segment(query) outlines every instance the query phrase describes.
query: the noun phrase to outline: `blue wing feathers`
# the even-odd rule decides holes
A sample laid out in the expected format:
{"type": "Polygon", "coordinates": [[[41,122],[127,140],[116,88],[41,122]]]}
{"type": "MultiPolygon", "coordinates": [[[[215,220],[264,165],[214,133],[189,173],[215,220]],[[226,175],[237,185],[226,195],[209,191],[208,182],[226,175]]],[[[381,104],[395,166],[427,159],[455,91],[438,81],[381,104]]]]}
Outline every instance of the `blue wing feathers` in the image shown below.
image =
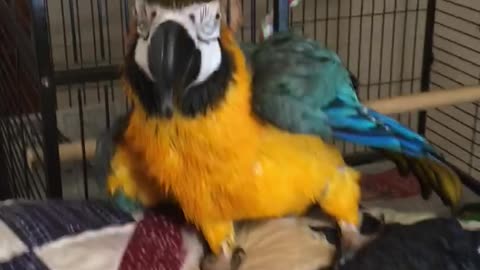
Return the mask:
{"type": "Polygon", "coordinates": [[[358,114],[358,112],[356,108],[346,107],[333,107],[335,108],[330,108],[324,112],[329,116],[341,116],[339,117],[353,116],[358,114]]]}
{"type": "Polygon", "coordinates": [[[343,103],[343,107],[350,108],[343,110],[351,112],[355,108],[356,114],[340,114],[338,99],[333,110],[326,108],[324,109],[328,116],[328,123],[332,130],[333,138],[340,139],[352,143],[379,149],[384,149],[402,153],[412,157],[434,157],[435,153],[432,148],[424,138],[414,132],[393,119],[374,111],[361,106],[353,106],[343,103]]]}
{"type": "Polygon", "coordinates": [[[376,112],[365,108],[359,101],[354,88],[358,87],[358,82],[352,79],[352,74],[346,69],[338,55],[333,51],[326,48],[315,41],[306,39],[290,33],[278,33],[259,45],[251,56],[254,73],[253,80],[254,89],[252,101],[256,112],[262,119],[266,120],[280,128],[296,133],[307,134],[314,134],[326,138],[334,138],[369,147],[383,149],[406,154],[413,157],[428,157],[435,154],[432,147],[428,145],[424,138],[392,119],[376,112]]]}
{"type": "Polygon", "coordinates": [[[361,145],[379,148],[395,150],[396,152],[400,148],[397,140],[391,136],[373,136],[369,134],[365,134],[355,133],[349,130],[349,131],[334,130],[333,133],[334,138],[361,145]]]}
{"type": "Polygon", "coordinates": [[[370,109],[367,109],[367,114],[372,117],[383,123],[393,130],[393,132],[398,132],[402,133],[404,137],[407,137],[411,139],[416,140],[420,142],[425,142],[424,138],[418,134],[406,128],[398,122],[389,117],[388,117],[370,109]]]}

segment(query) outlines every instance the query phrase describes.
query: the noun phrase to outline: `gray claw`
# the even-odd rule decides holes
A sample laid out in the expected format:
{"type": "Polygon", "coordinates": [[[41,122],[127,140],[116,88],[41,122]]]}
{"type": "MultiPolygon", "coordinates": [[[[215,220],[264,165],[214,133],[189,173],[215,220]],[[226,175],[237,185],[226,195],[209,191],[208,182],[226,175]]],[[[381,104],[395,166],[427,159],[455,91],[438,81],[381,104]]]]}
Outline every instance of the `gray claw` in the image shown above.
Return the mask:
{"type": "Polygon", "coordinates": [[[245,251],[242,248],[238,247],[236,248],[235,248],[232,254],[231,265],[231,270],[238,270],[242,263],[246,255],[245,251]]]}

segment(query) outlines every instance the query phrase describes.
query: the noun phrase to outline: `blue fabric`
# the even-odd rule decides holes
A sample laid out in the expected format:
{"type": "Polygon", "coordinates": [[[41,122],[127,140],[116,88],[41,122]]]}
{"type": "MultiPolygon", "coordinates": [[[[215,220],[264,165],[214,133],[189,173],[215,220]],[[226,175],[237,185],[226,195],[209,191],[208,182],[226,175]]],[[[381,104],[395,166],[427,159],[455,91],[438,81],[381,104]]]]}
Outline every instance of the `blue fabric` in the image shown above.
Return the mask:
{"type": "Polygon", "coordinates": [[[0,219],[30,248],[36,247],[55,240],[64,236],[81,233],[87,230],[93,230],[112,225],[119,225],[128,223],[134,221],[130,214],[126,213],[107,202],[95,201],[48,201],[46,202],[19,202],[12,205],[0,207],[0,219]]]}
{"type": "Polygon", "coordinates": [[[47,266],[32,252],[29,252],[17,257],[16,257],[9,261],[5,263],[0,263],[0,270],[49,270],[47,266]]]}

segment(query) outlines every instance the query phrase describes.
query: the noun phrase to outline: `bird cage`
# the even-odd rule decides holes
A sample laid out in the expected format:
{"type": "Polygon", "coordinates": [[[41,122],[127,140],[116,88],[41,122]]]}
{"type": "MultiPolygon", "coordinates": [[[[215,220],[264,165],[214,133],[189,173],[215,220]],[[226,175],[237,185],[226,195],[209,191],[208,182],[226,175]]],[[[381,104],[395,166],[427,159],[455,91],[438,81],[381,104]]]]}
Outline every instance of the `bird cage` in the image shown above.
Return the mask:
{"type": "MultiPolygon", "coordinates": [[[[126,112],[130,105],[122,92],[119,72],[126,50],[133,0],[72,0],[12,1],[0,0],[2,71],[0,82],[3,95],[0,101],[0,169],[7,178],[0,181],[0,190],[8,190],[11,197],[49,197],[88,198],[102,192],[94,186],[91,159],[94,149],[96,136],[111,125],[112,120],[126,112]],[[23,24],[15,9],[23,1],[30,21],[23,24]],[[34,182],[42,192],[32,192],[34,182]]],[[[338,53],[343,62],[358,79],[358,96],[364,102],[429,91],[436,91],[480,84],[480,2],[476,0],[302,0],[294,7],[290,7],[290,0],[239,0],[243,16],[243,23],[236,33],[238,39],[244,42],[257,42],[261,40],[262,24],[267,14],[273,15],[274,30],[279,31],[290,30],[316,40],[338,53]]],[[[478,101],[417,112],[408,112],[395,115],[396,119],[427,137],[464,176],[480,178],[480,145],[478,101]]],[[[364,148],[336,142],[350,164],[359,165],[379,160],[379,156],[364,148]]],[[[234,0],[225,0],[228,9],[234,0]]]]}
{"type": "MultiPolygon", "coordinates": [[[[55,85],[50,80],[53,73],[53,67],[50,63],[50,50],[49,46],[47,22],[45,17],[38,14],[33,14],[30,1],[24,0],[11,1],[1,0],[0,5],[0,116],[0,170],[2,177],[0,181],[0,199],[15,197],[27,198],[58,197],[62,195],[59,171],[60,166],[58,154],[58,137],[56,131],[55,103],[56,99],[55,85]],[[34,168],[29,168],[26,154],[30,148],[35,150],[31,151],[32,158],[39,160],[39,164],[34,168]],[[37,41],[36,47],[33,40],[37,41]]],[[[42,3],[36,3],[35,8],[42,8],[42,3]]]]}

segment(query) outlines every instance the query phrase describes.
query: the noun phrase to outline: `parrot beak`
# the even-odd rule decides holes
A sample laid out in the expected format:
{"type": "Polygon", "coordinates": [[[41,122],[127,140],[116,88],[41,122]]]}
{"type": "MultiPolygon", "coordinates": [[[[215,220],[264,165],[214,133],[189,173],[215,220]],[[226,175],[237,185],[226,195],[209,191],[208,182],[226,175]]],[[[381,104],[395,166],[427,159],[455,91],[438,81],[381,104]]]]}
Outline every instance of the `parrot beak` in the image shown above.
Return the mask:
{"type": "Polygon", "coordinates": [[[189,86],[195,79],[199,72],[201,62],[200,52],[196,47],[194,41],[190,36],[185,28],[181,24],[169,20],[158,25],[150,37],[150,45],[148,49],[148,65],[154,81],[154,95],[156,107],[161,116],[172,117],[174,106],[179,102],[189,86]]]}

